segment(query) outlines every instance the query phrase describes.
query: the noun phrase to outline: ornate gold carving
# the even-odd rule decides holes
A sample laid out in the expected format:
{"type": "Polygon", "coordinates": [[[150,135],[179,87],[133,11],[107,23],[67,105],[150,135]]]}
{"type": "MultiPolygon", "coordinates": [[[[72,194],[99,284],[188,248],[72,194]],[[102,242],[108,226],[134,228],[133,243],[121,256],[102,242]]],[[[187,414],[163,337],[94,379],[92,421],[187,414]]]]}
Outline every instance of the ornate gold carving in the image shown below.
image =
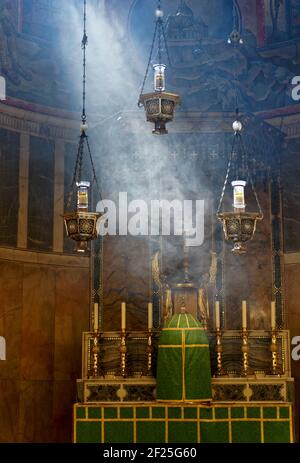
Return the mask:
{"type": "Polygon", "coordinates": [[[216,336],[216,343],[217,363],[217,369],[216,376],[223,376],[227,374],[223,368],[223,366],[222,357],[224,349],[223,350],[222,339],[222,333],[221,329],[217,329],[216,336]]]}
{"type": "Polygon", "coordinates": [[[254,373],[252,370],[249,366],[249,353],[250,349],[249,344],[249,332],[247,328],[243,328],[242,333],[242,345],[241,350],[243,354],[243,368],[241,374],[242,377],[246,377],[254,373]]]}
{"type": "Polygon", "coordinates": [[[270,349],[272,356],[272,365],[269,374],[272,375],[281,376],[282,372],[280,367],[278,365],[278,353],[277,336],[277,332],[274,328],[271,333],[271,342],[270,349]]]}

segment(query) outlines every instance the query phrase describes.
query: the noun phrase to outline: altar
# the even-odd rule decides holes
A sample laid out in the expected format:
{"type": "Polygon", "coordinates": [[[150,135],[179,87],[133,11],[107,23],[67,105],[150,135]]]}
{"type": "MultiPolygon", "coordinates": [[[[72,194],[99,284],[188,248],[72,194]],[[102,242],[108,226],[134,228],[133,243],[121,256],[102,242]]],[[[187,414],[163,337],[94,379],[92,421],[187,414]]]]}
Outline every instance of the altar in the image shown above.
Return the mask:
{"type": "MultiPolygon", "coordinates": [[[[255,356],[264,347],[267,351],[271,341],[270,333],[261,331],[251,331],[248,336],[251,348],[250,365],[255,368],[246,377],[242,375],[243,363],[236,363],[235,368],[241,368],[241,372],[228,369],[234,362],[229,359],[225,363],[228,367],[226,374],[218,375],[217,354],[217,333],[208,334],[212,372],[211,387],[212,399],[203,397],[199,400],[166,400],[162,401],[157,399],[157,378],[147,370],[150,360],[152,369],[157,361],[157,353],[159,341],[159,333],[152,334],[153,350],[147,349],[148,341],[147,332],[130,332],[126,340],[126,376],[121,376],[118,365],[122,360],[121,340],[120,333],[114,332],[98,334],[92,332],[83,334],[83,364],[82,379],[77,380],[78,402],[74,405],[73,430],[73,441],[79,443],[254,443],[289,443],[294,441],[294,414],[293,410],[294,392],[293,380],[290,374],[290,362],[285,353],[289,348],[289,332],[284,330],[277,333],[279,350],[278,363],[282,374],[273,375],[264,373],[265,363],[255,363],[255,356]],[[135,348],[140,342],[141,349],[135,348]],[[97,349],[95,349],[95,337],[97,341],[97,349]],[[102,364],[101,374],[99,368],[102,364]]],[[[241,338],[241,332],[229,331],[223,334],[225,359],[230,352],[231,359],[242,357],[242,352],[237,349],[233,351],[236,340],[241,338]]],[[[177,379],[174,385],[180,387],[177,379]]]]}

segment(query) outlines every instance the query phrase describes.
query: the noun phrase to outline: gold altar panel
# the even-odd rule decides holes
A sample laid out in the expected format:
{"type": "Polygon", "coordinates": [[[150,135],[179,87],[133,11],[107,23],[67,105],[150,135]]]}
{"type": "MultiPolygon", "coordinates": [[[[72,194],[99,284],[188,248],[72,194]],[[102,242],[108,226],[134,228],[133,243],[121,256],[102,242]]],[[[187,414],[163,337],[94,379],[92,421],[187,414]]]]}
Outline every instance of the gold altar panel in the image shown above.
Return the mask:
{"type": "Polygon", "coordinates": [[[150,268],[149,241],[147,237],[114,237],[110,236],[105,238],[104,243],[103,273],[104,299],[104,306],[105,308],[102,328],[106,331],[120,330],[121,324],[121,302],[127,302],[127,307],[126,316],[128,329],[133,330],[145,329],[147,326],[147,305],[150,300],[150,268]]]}
{"type": "MultiPolygon", "coordinates": [[[[272,262],[271,239],[270,210],[269,193],[259,190],[258,193],[265,219],[258,224],[255,238],[247,244],[247,253],[243,255],[234,255],[231,251],[232,245],[225,243],[224,272],[224,283],[226,298],[225,320],[227,329],[240,329],[242,324],[242,301],[246,299],[248,306],[248,319],[249,329],[270,329],[270,323],[271,301],[274,297],[272,293],[272,262]]],[[[251,211],[251,203],[249,207],[251,211]]]]}

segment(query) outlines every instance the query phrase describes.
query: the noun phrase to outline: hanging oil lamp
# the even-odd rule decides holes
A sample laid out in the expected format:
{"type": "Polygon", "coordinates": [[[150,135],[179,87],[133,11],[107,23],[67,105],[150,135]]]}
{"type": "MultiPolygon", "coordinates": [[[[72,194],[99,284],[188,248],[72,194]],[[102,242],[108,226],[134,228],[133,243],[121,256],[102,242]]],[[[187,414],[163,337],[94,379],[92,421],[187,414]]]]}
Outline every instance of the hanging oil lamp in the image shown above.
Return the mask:
{"type": "Polygon", "coordinates": [[[83,58],[83,103],[81,119],[81,128],[73,179],[66,208],[70,208],[75,192],[76,194],[76,210],[71,212],[66,212],[63,217],[67,236],[71,239],[75,241],[75,251],[83,253],[87,251],[89,242],[97,238],[97,222],[101,215],[100,213],[90,212],[89,207],[90,202],[89,195],[89,191],[95,182],[100,193],[89,143],[87,133],[87,119],[85,106],[86,100],[86,50],[88,39],[86,32],[86,0],[84,0],[84,30],[82,42],[83,58]],[[92,184],[89,180],[82,178],[82,169],[86,156],[91,165],[93,175],[92,180],[92,184]]]}
{"type": "Polygon", "coordinates": [[[217,213],[217,218],[222,222],[225,239],[235,244],[232,250],[234,254],[244,254],[246,251],[245,243],[253,239],[256,229],[257,221],[263,219],[263,215],[256,191],[252,179],[242,135],[243,126],[239,118],[238,83],[237,72],[237,51],[238,47],[243,45],[243,41],[238,23],[236,8],[234,4],[233,9],[233,30],[230,35],[227,42],[233,45],[234,49],[234,77],[235,97],[236,119],[233,123],[232,127],[234,132],[233,142],[226,175],[217,213]],[[221,211],[227,184],[230,180],[233,170],[235,175],[231,180],[231,185],[233,197],[233,210],[225,211],[221,211]],[[251,212],[247,210],[245,199],[245,190],[248,184],[251,188],[256,202],[257,208],[257,212],[251,212]]]}
{"type": "Polygon", "coordinates": [[[217,218],[222,222],[225,238],[227,240],[233,242],[234,246],[232,250],[235,254],[242,254],[246,252],[246,248],[245,243],[253,239],[256,229],[257,220],[263,220],[263,215],[256,191],[251,177],[251,173],[247,162],[246,153],[241,133],[242,131],[242,123],[237,119],[233,124],[234,135],[231,153],[229,160],[224,184],[217,214],[217,218]],[[233,168],[235,168],[235,176],[231,183],[233,198],[233,210],[225,212],[221,210],[227,185],[233,168]],[[246,211],[245,192],[245,188],[249,182],[258,208],[257,212],[252,212],[246,211]]]}
{"type": "Polygon", "coordinates": [[[166,91],[166,80],[165,73],[167,66],[162,63],[162,44],[164,43],[170,65],[170,62],[163,19],[163,11],[161,7],[161,1],[158,1],[157,8],[155,14],[156,18],[156,22],[154,34],[148,63],[138,103],[139,107],[144,106],[146,114],[147,121],[154,123],[154,130],[151,132],[158,135],[167,134],[166,124],[173,120],[176,105],[180,103],[180,97],[178,94],[172,93],[166,91]],[[143,93],[149,72],[154,48],[157,40],[158,42],[158,62],[153,65],[154,81],[154,91],[149,93],[143,93]]]}

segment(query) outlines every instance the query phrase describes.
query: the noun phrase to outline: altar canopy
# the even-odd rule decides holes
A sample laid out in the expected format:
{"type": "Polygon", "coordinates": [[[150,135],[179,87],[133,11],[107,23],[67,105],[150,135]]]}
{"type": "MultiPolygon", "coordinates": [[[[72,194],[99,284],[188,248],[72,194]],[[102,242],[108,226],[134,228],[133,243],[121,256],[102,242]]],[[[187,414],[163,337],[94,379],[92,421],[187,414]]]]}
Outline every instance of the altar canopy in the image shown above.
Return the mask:
{"type": "Polygon", "coordinates": [[[205,402],[212,400],[210,359],[209,348],[209,344],[206,331],[199,321],[197,321],[191,314],[185,313],[173,315],[165,324],[160,335],[158,354],[157,379],[157,400],[162,401],[201,401],[205,402]]]}

